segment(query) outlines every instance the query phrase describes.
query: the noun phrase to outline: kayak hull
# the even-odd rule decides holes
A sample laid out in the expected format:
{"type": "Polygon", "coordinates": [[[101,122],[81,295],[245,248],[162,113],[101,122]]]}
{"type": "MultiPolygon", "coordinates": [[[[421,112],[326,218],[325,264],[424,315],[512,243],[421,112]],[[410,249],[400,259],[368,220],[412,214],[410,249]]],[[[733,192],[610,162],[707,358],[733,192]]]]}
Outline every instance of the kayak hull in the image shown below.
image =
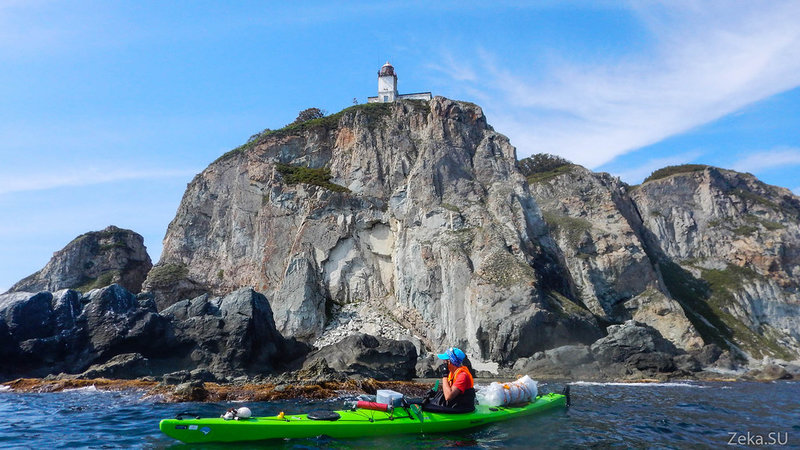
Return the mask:
{"type": "Polygon", "coordinates": [[[183,419],[165,419],[160,422],[160,430],[167,435],[186,443],[225,442],[238,442],[288,438],[306,438],[324,435],[334,438],[349,438],[403,434],[440,433],[460,430],[565,407],[567,398],[559,394],[549,394],[539,397],[534,401],[521,406],[493,407],[477,404],[475,413],[447,414],[422,411],[415,407],[409,410],[398,408],[391,412],[358,409],[354,411],[336,411],[342,417],[335,421],[316,420],[310,419],[304,414],[250,418],[245,420],[225,420],[221,418],[183,419]]]}

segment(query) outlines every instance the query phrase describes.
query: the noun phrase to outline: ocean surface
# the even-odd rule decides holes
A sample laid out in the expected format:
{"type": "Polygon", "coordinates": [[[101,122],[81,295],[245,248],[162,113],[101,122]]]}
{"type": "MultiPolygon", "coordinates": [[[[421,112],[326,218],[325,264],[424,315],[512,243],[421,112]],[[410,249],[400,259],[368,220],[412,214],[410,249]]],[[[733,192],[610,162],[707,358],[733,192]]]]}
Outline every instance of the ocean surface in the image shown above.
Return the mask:
{"type": "MultiPolygon", "coordinates": [[[[63,448],[335,448],[569,448],[580,447],[718,448],[727,446],[729,442],[750,444],[774,442],[774,447],[800,448],[800,382],[753,383],[691,382],[650,384],[585,383],[571,383],[572,406],[564,411],[551,412],[456,433],[339,440],[324,437],[309,439],[267,441],[238,445],[186,445],[161,434],[158,429],[158,421],[184,411],[193,411],[205,416],[218,416],[229,407],[247,405],[258,416],[301,412],[313,409],[340,409],[348,398],[323,401],[164,404],[137,391],[121,392],[103,392],[88,388],[66,392],[45,394],[19,394],[6,391],[0,392],[0,448],[29,448],[40,449],[63,448]]],[[[551,383],[540,385],[540,391],[560,391],[564,385],[551,383]]]]}

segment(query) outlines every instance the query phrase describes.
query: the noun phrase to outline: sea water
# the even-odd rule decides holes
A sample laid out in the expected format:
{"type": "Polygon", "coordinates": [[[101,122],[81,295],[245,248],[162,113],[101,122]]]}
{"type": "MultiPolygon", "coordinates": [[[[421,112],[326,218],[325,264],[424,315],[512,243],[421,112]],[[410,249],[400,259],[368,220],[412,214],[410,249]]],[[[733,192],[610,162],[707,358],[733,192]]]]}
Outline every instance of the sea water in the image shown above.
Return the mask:
{"type": "MultiPolygon", "coordinates": [[[[232,406],[248,406],[256,416],[295,413],[317,409],[340,409],[349,398],[320,401],[245,402],[241,403],[161,403],[158,397],[144,397],[141,391],[105,392],[86,388],[67,392],[43,394],[22,394],[0,390],[0,448],[255,448],[268,447],[291,448],[445,448],[454,447],[477,448],[552,448],[597,447],[720,448],[731,444],[746,445],[774,443],[774,447],[800,448],[800,382],[757,383],[687,382],[654,384],[592,383],[571,383],[572,405],[566,410],[554,411],[454,433],[340,440],[323,437],[309,439],[277,440],[235,445],[185,445],[159,433],[158,420],[188,411],[204,416],[216,417],[232,406]]],[[[541,391],[559,391],[564,385],[551,383],[540,385],[541,391]]]]}

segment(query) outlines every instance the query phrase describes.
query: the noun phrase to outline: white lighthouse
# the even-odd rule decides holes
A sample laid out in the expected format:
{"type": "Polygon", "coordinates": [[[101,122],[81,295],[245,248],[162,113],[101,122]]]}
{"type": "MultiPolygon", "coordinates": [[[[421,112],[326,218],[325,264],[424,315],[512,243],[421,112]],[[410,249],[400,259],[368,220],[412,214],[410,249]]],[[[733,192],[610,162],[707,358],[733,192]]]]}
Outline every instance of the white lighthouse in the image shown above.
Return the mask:
{"type": "Polygon", "coordinates": [[[384,103],[393,102],[398,99],[431,100],[431,93],[427,92],[399,95],[397,89],[397,76],[393,66],[387,61],[378,72],[378,95],[374,97],[368,97],[368,103],[384,103]]]}

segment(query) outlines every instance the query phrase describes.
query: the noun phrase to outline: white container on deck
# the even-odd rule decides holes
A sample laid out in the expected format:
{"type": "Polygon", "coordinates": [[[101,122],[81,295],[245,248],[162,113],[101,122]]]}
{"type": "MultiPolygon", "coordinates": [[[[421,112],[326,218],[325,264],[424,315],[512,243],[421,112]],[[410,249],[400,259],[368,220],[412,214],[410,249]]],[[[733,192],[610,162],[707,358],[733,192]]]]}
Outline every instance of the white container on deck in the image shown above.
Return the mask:
{"type": "Polygon", "coordinates": [[[402,402],[403,394],[396,392],[392,390],[377,390],[376,401],[378,403],[382,403],[390,405],[396,407],[402,406],[402,402]]]}

